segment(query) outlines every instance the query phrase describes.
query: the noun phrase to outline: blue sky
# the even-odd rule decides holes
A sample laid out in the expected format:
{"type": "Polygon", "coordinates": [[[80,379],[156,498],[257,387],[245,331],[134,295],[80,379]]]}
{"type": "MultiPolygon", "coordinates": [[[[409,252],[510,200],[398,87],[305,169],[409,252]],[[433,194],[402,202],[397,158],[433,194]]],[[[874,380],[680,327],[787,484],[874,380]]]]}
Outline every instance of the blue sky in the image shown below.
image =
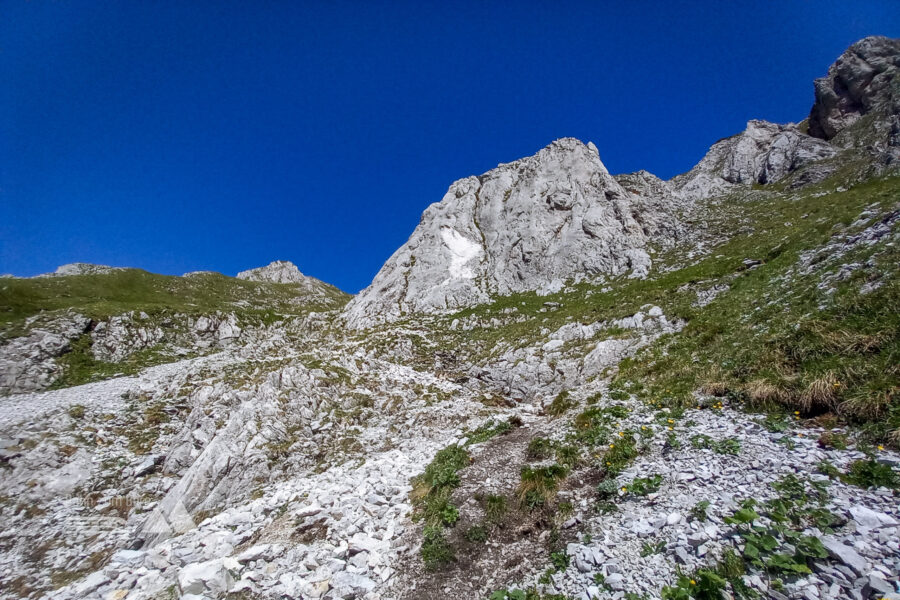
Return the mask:
{"type": "Polygon", "coordinates": [[[900,37],[900,7],[896,1],[669,2],[418,2],[41,1],[4,0],[0,6],[0,271],[29,276],[75,261],[131,266],[171,275],[206,268],[230,274],[278,259],[293,260],[303,271],[354,292],[367,285],[389,255],[408,238],[426,205],[440,200],[451,181],[536,152],[554,139],[569,135],[594,142],[611,173],[646,169],[666,178],[689,169],[716,140],[740,131],[751,117],[783,122],[805,119],[812,101],[812,83],[850,43],[871,33],[900,37]]]}

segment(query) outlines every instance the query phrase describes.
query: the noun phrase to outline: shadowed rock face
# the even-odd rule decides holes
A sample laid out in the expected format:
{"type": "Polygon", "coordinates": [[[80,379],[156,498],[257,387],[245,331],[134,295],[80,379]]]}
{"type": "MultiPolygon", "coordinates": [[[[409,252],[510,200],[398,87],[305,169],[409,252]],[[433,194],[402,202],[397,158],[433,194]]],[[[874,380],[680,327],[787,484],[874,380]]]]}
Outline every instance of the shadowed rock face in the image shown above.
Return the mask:
{"type": "Polygon", "coordinates": [[[815,81],[815,102],[809,117],[809,134],[829,141],[843,130],[868,113],[878,111],[896,117],[900,106],[900,40],[879,36],[870,36],[856,43],[843,53],[829,69],[826,76],[815,81]]]}
{"type": "Polygon", "coordinates": [[[405,312],[441,312],[488,301],[491,296],[533,290],[549,292],[560,288],[565,281],[628,273],[636,278],[646,274],[651,262],[644,249],[647,237],[639,204],[605,169],[594,146],[568,137],[554,142],[533,156],[500,166],[479,177],[469,177],[453,183],[441,202],[429,206],[408,242],[393,255],[366,289],[350,303],[346,312],[350,325],[363,326],[396,319],[405,312]]]}
{"type": "Polygon", "coordinates": [[[805,134],[792,124],[780,125],[760,120],[751,120],[744,131],[737,135],[721,140],[712,146],[706,156],[690,171],[673,179],[671,183],[674,190],[689,199],[695,200],[725,191],[734,184],[772,183],[781,179],[790,173],[815,161],[833,156],[837,151],[828,143],[805,134]]]}

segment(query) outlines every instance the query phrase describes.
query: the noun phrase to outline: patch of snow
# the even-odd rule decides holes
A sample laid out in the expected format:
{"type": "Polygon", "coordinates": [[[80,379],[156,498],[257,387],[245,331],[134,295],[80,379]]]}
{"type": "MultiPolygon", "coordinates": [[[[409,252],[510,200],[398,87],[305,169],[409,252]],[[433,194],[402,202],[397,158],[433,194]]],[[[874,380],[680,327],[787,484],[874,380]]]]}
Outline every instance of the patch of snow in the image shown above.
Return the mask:
{"type": "Polygon", "coordinates": [[[480,244],[473,242],[455,230],[449,227],[441,227],[441,237],[446,247],[450,250],[451,256],[451,261],[449,267],[450,275],[452,279],[474,279],[474,271],[469,267],[464,266],[471,260],[483,254],[480,244]]]}

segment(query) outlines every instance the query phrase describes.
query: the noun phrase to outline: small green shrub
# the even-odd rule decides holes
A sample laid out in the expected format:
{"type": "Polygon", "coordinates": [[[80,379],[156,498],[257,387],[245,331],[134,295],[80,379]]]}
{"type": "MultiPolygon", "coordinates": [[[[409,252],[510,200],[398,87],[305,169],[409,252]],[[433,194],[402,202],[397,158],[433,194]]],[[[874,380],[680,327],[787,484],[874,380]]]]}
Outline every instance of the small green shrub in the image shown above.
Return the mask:
{"type": "Polygon", "coordinates": [[[888,465],[880,463],[872,459],[856,460],[849,465],[847,472],[842,479],[847,482],[862,488],[881,487],[892,489],[896,489],[900,488],[900,476],[888,465]]]}
{"type": "Polygon", "coordinates": [[[735,438],[725,438],[719,441],[713,440],[710,436],[703,434],[699,434],[691,437],[691,443],[694,448],[699,449],[710,449],[719,454],[737,455],[740,451],[740,442],[735,438]]]}
{"type": "Polygon", "coordinates": [[[550,556],[551,564],[556,571],[562,571],[569,567],[570,562],[570,558],[564,550],[557,551],[551,552],[550,556]]]}
{"type": "Polygon", "coordinates": [[[439,451],[433,460],[426,468],[421,478],[430,488],[455,487],[459,485],[458,471],[468,464],[469,456],[465,449],[455,446],[450,446],[439,451]]]}
{"type": "Polygon", "coordinates": [[[488,538],[488,531],[484,526],[474,525],[467,529],[464,535],[467,540],[473,543],[484,543],[488,538]]]}
{"type": "Polygon", "coordinates": [[[605,469],[608,474],[615,475],[619,474],[629,464],[637,457],[638,453],[633,437],[633,433],[629,430],[621,433],[622,434],[616,442],[611,444],[609,449],[604,456],[605,469]]]}
{"type": "Polygon", "coordinates": [[[710,501],[703,500],[696,503],[692,508],[690,512],[690,516],[695,520],[702,522],[706,521],[708,517],[707,510],[710,505],[710,501]]]}
{"type": "Polygon", "coordinates": [[[435,570],[455,559],[455,553],[443,534],[442,528],[438,526],[427,526],[424,531],[424,537],[421,551],[421,555],[426,568],[430,570],[435,570]]]}
{"type": "Polygon", "coordinates": [[[526,451],[526,455],[529,460],[543,460],[550,457],[553,452],[553,443],[549,438],[538,437],[531,440],[528,445],[526,451]]]}
{"type": "Polygon", "coordinates": [[[663,600],[722,600],[727,584],[726,580],[710,569],[699,569],[689,576],[679,572],[675,586],[665,586],[660,593],[663,600]]]}
{"type": "Polygon", "coordinates": [[[645,496],[658,491],[662,481],[662,476],[659,474],[654,474],[645,478],[635,478],[627,488],[628,492],[637,496],[645,496]]]}
{"type": "Polygon", "coordinates": [[[615,479],[611,478],[609,479],[605,479],[597,485],[597,489],[598,497],[603,500],[608,500],[615,497],[618,493],[619,489],[618,485],[615,479]]]}
{"type": "Polygon", "coordinates": [[[645,557],[661,553],[665,550],[666,544],[664,540],[660,540],[653,542],[643,542],[640,554],[643,557],[645,557]]]}
{"type": "Polygon", "coordinates": [[[561,445],[556,448],[555,456],[558,463],[570,469],[575,468],[581,462],[581,454],[577,447],[570,445],[561,445]]]}
{"type": "Polygon", "coordinates": [[[839,479],[842,475],[841,471],[837,467],[827,460],[823,460],[818,463],[816,467],[817,471],[833,479],[839,479]]]}

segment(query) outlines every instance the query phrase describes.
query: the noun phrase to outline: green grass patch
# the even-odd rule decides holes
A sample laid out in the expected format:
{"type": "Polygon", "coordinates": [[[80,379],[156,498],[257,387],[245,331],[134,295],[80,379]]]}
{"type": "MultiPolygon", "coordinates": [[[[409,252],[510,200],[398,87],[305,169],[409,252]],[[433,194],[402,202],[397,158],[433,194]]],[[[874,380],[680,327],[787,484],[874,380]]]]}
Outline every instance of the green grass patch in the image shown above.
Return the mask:
{"type": "Polygon", "coordinates": [[[567,469],[560,465],[555,464],[547,466],[535,467],[528,465],[523,466],[520,474],[521,480],[517,490],[517,496],[522,506],[532,510],[545,506],[554,498],[561,482],[567,476],[567,469]]]}

